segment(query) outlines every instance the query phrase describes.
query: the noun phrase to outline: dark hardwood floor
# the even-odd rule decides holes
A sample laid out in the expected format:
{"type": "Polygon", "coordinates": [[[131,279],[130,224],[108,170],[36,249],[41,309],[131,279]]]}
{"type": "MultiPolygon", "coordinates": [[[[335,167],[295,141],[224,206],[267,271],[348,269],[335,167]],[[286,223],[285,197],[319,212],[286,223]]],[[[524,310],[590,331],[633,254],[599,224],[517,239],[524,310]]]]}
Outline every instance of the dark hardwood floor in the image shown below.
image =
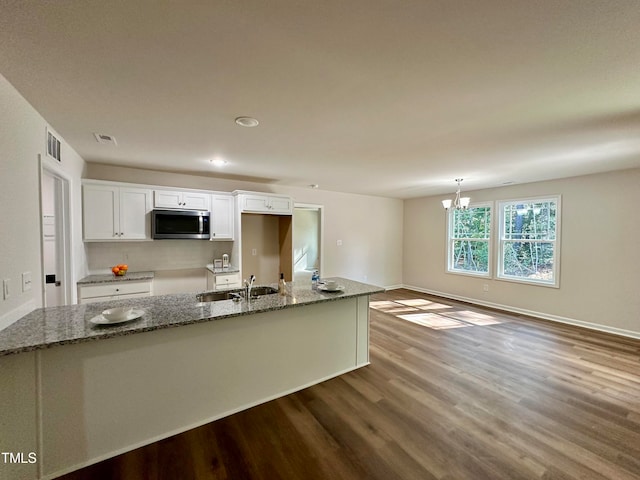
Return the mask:
{"type": "Polygon", "coordinates": [[[397,290],[374,296],[371,311],[371,365],[315,386],[61,477],[68,480],[93,479],[381,479],[474,479],[510,480],[527,479],[590,479],[611,480],[640,479],[640,341],[549,322],[492,311],[405,290],[397,290]]]}

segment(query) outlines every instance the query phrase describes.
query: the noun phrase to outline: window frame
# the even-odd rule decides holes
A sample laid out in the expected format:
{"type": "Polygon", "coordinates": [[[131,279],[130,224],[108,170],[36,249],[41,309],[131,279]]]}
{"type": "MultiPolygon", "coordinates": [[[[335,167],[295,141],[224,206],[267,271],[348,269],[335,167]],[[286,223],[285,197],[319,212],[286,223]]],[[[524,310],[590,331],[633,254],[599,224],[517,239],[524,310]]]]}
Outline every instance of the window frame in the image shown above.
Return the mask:
{"type": "Polygon", "coordinates": [[[526,197],[515,199],[500,200],[496,201],[496,206],[497,214],[496,219],[497,223],[496,248],[496,279],[503,281],[554,288],[560,288],[561,219],[561,195],[550,195],[541,197],[526,197]],[[505,206],[517,204],[521,204],[542,203],[543,202],[556,202],[555,239],[551,240],[545,239],[518,239],[519,242],[530,243],[553,243],[553,281],[549,281],[509,275],[504,273],[504,250],[506,244],[515,241],[512,239],[506,239],[504,229],[505,206]]]}
{"type": "Polygon", "coordinates": [[[488,258],[487,259],[487,272],[480,272],[476,271],[455,269],[453,265],[453,258],[454,242],[461,239],[453,238],[454,223],[453,218],[455,210],[452,206],[447,212],[446,245],[446,260],[445,271],[452,274],[491,279],[493,278],[493,247],[494,225],[495,221],[494,218],[495,206],[493,201],[488,202],[471,203],[467,210],[478,208],[488,208],[490,216],[489,223],[489,234],[487,239],[477,239],[471,238],[472,241],[486,242],[488,258]]]}

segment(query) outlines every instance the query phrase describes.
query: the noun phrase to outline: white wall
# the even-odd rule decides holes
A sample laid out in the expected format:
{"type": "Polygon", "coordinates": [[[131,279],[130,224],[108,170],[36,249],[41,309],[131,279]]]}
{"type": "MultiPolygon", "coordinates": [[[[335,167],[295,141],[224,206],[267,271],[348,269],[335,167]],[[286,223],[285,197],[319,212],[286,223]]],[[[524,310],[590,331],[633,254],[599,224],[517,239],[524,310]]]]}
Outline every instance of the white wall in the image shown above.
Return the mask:
{"type": "Polygon", "coordinates": [[[636,210],[640,202],[640,169],[628,170],[499,188],[463,192],[476,202],[512,199],[557,194],[562,196],[562,230],[560,288],[543,287],[491,279],[490,280],[446,273],[446,215],[440,200],[452,196],[424,197],[405,201],[404,218],[404,284],[422,290],[537,314],[547,318],[578,323],[583,322],[599,328],[624,334],[640,336],[640,271],[638,257],[640,250],[640,224],[636,210]],[[483,284],[489,284],[489,292],[483,292],[483,284]]]}
{"type": "Polygon", "coordinates": [[[286,194],[292,196],[295,202],[324,205],[324,276],[339,276],[387,287],[402,284],[403,200],[334,192],[315,189],[270,185],[204,176],[178,174],[97,164],[88,164],[86,178],[189,188],[195,188],[230,192],[236,189],[286,194]],[[342,240],[342,246],[337,246],[337,240],[342,240]]]}
{"type": "MultiPolygon", "coordinates": [[[[43,275],[41,269],[40,222],[40,168],[37,155],[45,156],[45,134],[47,123],[4,77],[0,75],[0,159],[0,244],[2,249],[0,256],[0,279],[10,279],[10,297],[4,301],[0,291],[0,329],[42,303],[43,275]],[[30,291],[22,293],[21,276],[23,272],[32,272],[32,287],[30,291]]],[[[72,209],[73,246],[75,279],[83,275],[86,270],[84,248],[81,238],[80,181],[85,163],[60,137],[63,163],[56,168],[71,180],[72,194],[72,204],[79,207],[72,209]]]]}

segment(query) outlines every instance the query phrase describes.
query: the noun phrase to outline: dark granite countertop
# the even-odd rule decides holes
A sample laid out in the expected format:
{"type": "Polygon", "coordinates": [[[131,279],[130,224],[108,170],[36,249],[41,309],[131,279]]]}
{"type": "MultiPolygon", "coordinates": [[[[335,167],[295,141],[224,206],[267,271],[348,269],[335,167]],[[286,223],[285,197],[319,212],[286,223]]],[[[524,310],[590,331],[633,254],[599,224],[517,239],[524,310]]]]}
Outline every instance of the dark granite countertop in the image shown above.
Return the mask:
{"type": "Polygon", "coordinates": [[[77,282],[78,285],[85,285],[107,283],[111,283],[133,281],[152,280],[154,277],[154,272],[150,271],[145,271],[141,272],[127,272],[127,275],[119,276],[112,274],[104,274],[88,275],[77,282]]]}
{"type": "Polygon", "coordinates": [[[0,356],[45,348],[54,346],[102,339],[207,321],[301,306],[382,292],[383,288],[341,278],[335,278],[345,289],[340,292],[325,292],[312,290],[309,282],[298,286],[294,282],[289,285],[289,293],[286,297],[276,294],[263,296],[251,301],[234,302],[230,300],[201,303],[197,302],[195,293],[154,296],[123,300],[37,309],[0,331],[0,356]],[[128,306],[145,311],[140,318],[123,324],[108,326],[97,326],[89,321],[104,310],[117,306],[128,306]]]}

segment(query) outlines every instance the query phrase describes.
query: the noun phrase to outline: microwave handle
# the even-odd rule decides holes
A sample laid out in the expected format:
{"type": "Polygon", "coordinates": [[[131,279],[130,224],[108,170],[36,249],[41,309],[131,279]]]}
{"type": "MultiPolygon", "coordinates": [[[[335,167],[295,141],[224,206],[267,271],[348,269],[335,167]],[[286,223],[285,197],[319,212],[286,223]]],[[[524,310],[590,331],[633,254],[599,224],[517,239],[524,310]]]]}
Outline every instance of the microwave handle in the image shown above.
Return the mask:
{"type": "Polygon", "coordinates": [[[201,215],[198,216],[199,222],[199,234],[203,234],[204,227],[203,226],[203,216],[201,215]]]}

